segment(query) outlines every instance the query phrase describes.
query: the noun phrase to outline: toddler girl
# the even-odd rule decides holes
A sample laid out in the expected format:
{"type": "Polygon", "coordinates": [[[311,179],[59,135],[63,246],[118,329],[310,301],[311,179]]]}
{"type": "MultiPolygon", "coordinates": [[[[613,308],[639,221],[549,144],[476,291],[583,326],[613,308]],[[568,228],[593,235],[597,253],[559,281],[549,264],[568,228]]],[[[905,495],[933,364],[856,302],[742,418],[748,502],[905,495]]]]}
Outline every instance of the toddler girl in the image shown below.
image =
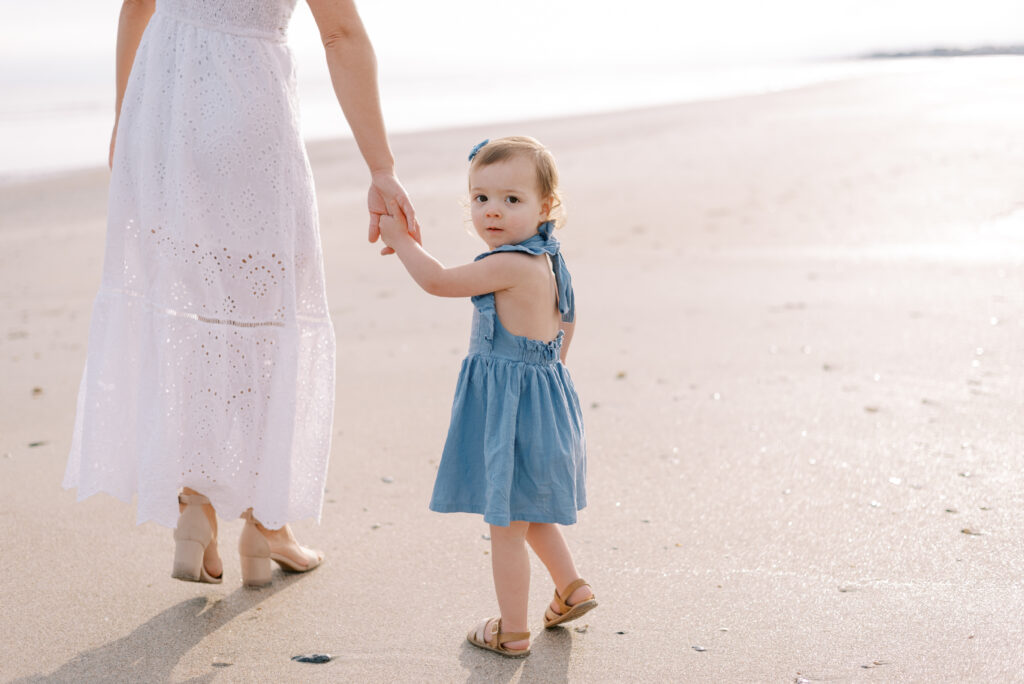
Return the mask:
{"type": "Polygon", "coordinates": [[[466,636],[473,645],[511,657],[525,657],[530,651],[527,611],[530,567],[526,544],[530,546],[549,570],[555,585],[555,597],[543,616],[546,629],[578,618],[598,604],[588,584],[580,578],[558,525],[576,523],[576,512],[585,506],[585,443],[580,405],[565,363],[574,323],[574,303],[570,277],[552,232],[560,203],[557,172],[551,153],[532,137],[511,137],[479,143],[470,154],[469,183],[473,228],[490,249],[469,264],[446,269],[408,235],[405,217],[393,203],[380,223],[381,235],[419,285],[431,295],[470,298],[475,306],[469,352],[460,371],[449,430],[430,505],[433,511],[479,513],[490,526],[492,571],[501,616],[482,621],[466,636]]]}

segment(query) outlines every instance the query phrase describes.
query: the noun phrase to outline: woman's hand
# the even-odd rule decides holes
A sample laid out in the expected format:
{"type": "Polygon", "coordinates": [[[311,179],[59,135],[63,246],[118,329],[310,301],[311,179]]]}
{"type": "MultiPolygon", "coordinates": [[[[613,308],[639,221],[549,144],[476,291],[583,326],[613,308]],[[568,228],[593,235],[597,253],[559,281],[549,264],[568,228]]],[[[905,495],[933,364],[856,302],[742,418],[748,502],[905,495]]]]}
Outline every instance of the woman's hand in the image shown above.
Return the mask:
{"type": "MultiPolygon", "coordinates": [[[[368,209],[370,214],[369,235],[369,242],[376,242],[381,234],[381,224],[382,218],[388,216],[388,203],[392,202],[396,206],[408,233],[417,241],[421,243],[420,229],[415,214],[415,210],[403,186],[393,173],[381,171],[372,173],[371,184],[368,193],[368,209]]],[[[381,251],[381,254],[390,254],[395,251],[386,245],[381,251]]]]}
{"type": "Polygon", "coordinates": [[[379,217],[379,232],[382,240],[393,253],[395,245],[409,233],[409,228],[407,220],[401,208],[394,202],[389,200],[386,204],[387,212],[379,217]]]}

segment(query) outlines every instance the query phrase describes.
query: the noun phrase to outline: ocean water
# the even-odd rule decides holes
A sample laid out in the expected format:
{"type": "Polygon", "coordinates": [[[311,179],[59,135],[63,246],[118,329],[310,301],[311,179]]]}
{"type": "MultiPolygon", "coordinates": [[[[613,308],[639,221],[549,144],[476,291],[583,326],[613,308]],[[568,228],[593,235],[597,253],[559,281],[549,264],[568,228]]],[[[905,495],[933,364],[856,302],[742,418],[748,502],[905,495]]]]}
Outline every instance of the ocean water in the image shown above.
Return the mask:
{"type": "MultiPolygon", "coordinates": [[[[381,93],[386,122],[390,132],[418,131],[472,124],[511,122],[770,92],[867,74],[928,68],[930,60],[854,61],[785,62],[766,65],[698,68],[672,65],[576,66],[558,79],[535,79],[531,74],[508,69],[496,77],[494,67],[482,73],[469,68],[436,68],[420,63],[406,70],[381,71],[381,93]]],[[[7,85],[0,113],[0,183],[79,168],[105,165],[113,119],[113,80],[110,68],[81,64],[69,71],[46,73],[7,85]]],[[[303,134],[307,140],[351,136],[324,69],[305,69],[299,60],[299,87],[303,134]]]]}
{"type": "MultiPolygon", "coordinates": [[[[385,120],[392,133],[489,122],[507,122],[768,92],[871,73],[929,68],[929,60],[842,60],[834,56],[937,45],[1004,43],[1018,37],[1024,6],[1016,0],[976,0],[968,10],[957,0],[894,0],[884,3],[839,3],[852,11],[814,0],[780,0],[768,4],[745,0],[720,0],[714,3],[665,3],[660,0],[634,0],[623,12],[601,12],[585,0],[521,0],[513,6],[469,0],[451,0],[440,5],[411,0],[365,3],[359,8],[377,51],[385,120]]],[[[113,116],[113,69],[115,36],[120,2],[84,3],[79,0],[49,0],[44,3],[6,3],[0,33],[0,182],[63,170],[105,165],[113,116]]],[[[289,31],[298,66],[303,132],[308,140],[350,135],[330,86],[317,29],[308,8],[300,1],[289,31]]]]}

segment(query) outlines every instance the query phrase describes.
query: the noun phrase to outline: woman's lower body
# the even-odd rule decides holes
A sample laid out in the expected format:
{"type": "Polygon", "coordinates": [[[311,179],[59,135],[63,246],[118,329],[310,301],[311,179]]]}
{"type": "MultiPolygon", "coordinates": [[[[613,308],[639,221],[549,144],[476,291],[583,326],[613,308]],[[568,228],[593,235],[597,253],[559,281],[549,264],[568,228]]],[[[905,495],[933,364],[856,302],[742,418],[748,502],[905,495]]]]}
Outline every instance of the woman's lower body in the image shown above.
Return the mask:
{"type": "MultiPolygon", "coordinates": [[[[320,516],[330,445],[334,393],[335,339],[327,308],[313,183],[298,129],[291,57],[285,45],[257,38],[224,34],[156,13],[138,50],[122,107],[111,180],[103,280],[93,311],[86,367],[79,394],[75,430],[63,485],[78,488],[79,500],[102,490],[126,501],[137,495],[138,519],[178,528],[179,516],[192,505],[231,519],[247,514],[255,531],[282,552],[299,564],[314,557],[298,550],[287,523],[320,516]],[[208,500],[178,504],[179,493],[208,500]]],[[[204,548],[205,572],[216,570],[216,516],[188,515],[190,535],[211,539],[204,548]],[[199,529],[208,516],[211,530],[199,529]]]]}

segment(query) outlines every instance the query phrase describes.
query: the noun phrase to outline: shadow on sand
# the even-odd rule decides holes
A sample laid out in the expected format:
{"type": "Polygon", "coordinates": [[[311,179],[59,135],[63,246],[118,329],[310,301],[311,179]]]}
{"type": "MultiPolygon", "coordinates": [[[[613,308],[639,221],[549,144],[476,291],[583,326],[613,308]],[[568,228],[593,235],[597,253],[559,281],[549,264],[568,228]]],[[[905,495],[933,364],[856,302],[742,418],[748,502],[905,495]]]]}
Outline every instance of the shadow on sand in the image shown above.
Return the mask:
{"type": "Polygon", "coordinates": [[[569,630],[561,627],[553,629],[546,629],[534,637],[531,644],[531,653],[526,659],[512,659],[482,650],[464,642],[459,655],[461,665],[469,672],[464,684],[492,684],[509,682],[521,672],[518,681],[522,683],[541,682],[554,684],[568,682],[568,671],[573,640],[569,630]]]}
{"type": "MultiPolygon", "coordinates": [[[[260,589],[239,588],[224,597],[198,596],[181,602],[159,613],[127,635],[98,647],[82,652],[51,673],[34,675],[15,680],[15,684],[38,684],[55,682],[112,681],[136,682],[169,680],[173,670],[184,655],[205,638],[236,618],[300,579],[301,575],[292,576],[275,572],[272,586],[260,589]]],[[[211,681],[218,672],[212,668],[208,673],[185,681],[197,683],[211,681]]]]}

